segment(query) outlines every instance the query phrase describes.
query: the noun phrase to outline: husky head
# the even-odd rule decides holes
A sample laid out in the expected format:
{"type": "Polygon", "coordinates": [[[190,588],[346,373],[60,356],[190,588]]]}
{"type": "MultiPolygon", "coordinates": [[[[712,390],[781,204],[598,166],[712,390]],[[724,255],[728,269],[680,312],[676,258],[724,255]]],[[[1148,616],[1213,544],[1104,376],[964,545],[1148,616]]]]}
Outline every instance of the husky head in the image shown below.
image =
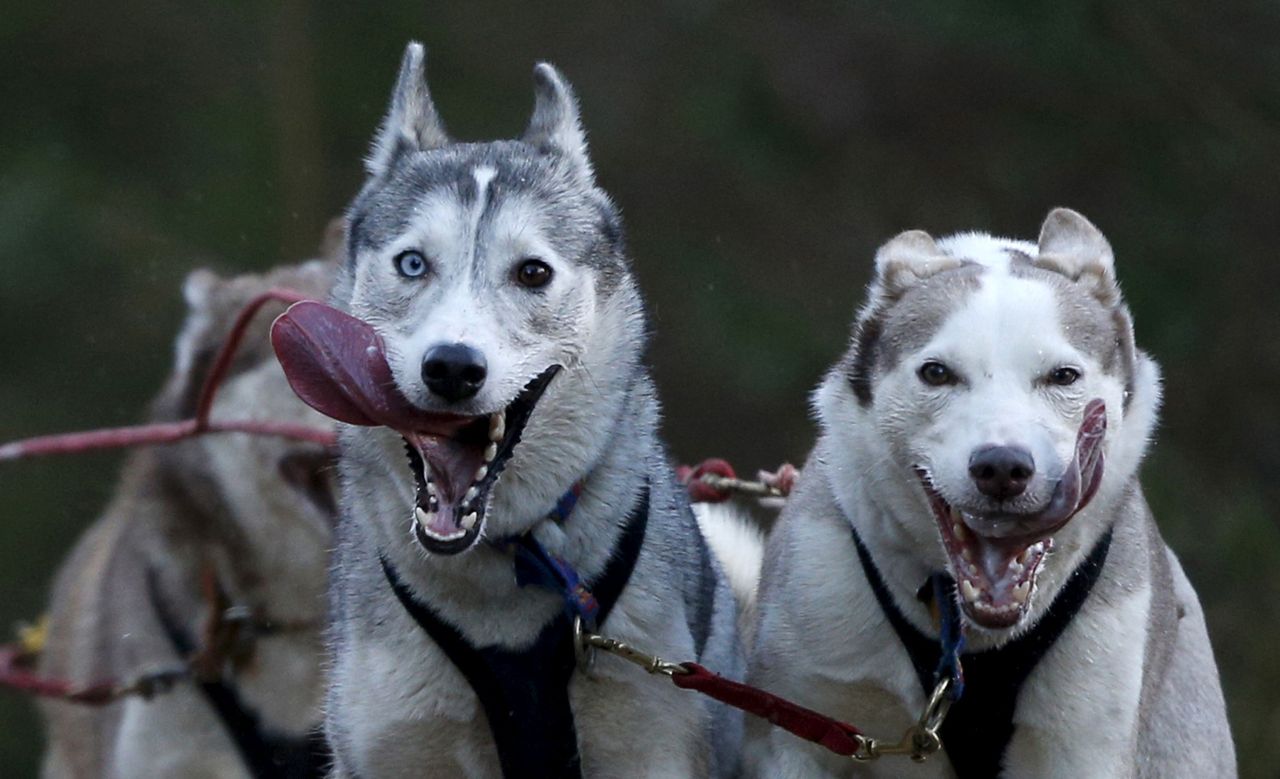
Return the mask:
{"type": "MultiPolygon", "coordinates": [[[[159,450],[155,460],[160,472],[158,491],[177,497],[190,508],[187,518],[199,538],[214,538],[233,560],[231,567],[247,587],[269,587],[270,581],[288,580],[291,592],[275,594],[297,604],[285,613],[303,614],[318,610],[336,510],[333,453],[318,444],[242,434],[221,434],[198,437],[159,450]]],[[[247,274],[224,279],[205,269],[191,273],[183,289],[189,311],[176,343],[175,370],[154,406],[153,418],[164,420],[191,418],[195,413],[203,383],[245,303],[271,288],[289,288],[318,298],[329,292],[335,263],[316,260],[261,275],[247,274]]],[[[266,338],[268,325],[282,306],[267,306],[250,321],[246,335],[212,405],[213,420],[257,420],[308,425],[320,430],[331,429],[332,422],[305,406],[292,392],[266,338]]]]}
{"type": "MultiPolygon", "coordinates": [[[[956,580],[963,608],[973,624],[995,630],[1022,625],[1037,598],[1036,579],[1054,558],[1073,559],[1104,532],[1108,508],[1133,478],[1154,424],[1160,386],[1155,364],[1134,346],[1131,322],[1116,282],[1111,248],[1099,230],[1075,211],[1057,208],[1046,217],[1037,244],[969,233],[938,240],[919,230],[901,234],[879,249],[868,299],[858,318],[850,350],[818,391],[817,404],[824,428],[833,439],[837,494],[848,503],[856,490],[868,497],[888,526],[869,530],[907,550],[932,570],[947,568],[956,580]]],[[[1065,571],[1047,576],[1060,584],[1065,571]]]]}
{"type": "Polygon", "coordinates": [[[601,454],[609,427],[619,414],[642,349],[644,324],[639,298],[625,261],[619,213],[606,194],[596,186],[574,95],[557,69],[543,62],[534,69],[535,105],[527,130],[518,140],[471,143],[452,142],[439,118],[424,80],[424,49],[416,43],[407,47],[386,119],[373,143],[364,187],[349,209],[349,255],[334,302],[377,329],[396,390],[419,413],[411,429],[351,431],[352,455],[392,479],[404,512],[396,516],[426,552],[448,555],[468,550],[484,535],[502,538],[522,532],[542,517],[601,454]]]}

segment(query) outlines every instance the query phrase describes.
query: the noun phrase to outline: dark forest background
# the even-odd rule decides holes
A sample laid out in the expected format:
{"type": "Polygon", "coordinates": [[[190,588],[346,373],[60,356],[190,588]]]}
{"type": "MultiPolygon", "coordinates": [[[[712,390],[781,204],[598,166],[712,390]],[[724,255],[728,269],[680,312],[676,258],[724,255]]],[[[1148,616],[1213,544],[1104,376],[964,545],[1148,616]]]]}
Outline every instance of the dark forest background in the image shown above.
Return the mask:
{"type": "MultiPolygon", "coordinates": [[[[1163,428],[1144,472],[1150,502],[1205,603],[1245,775],[1274,776],[1280,756],[1280,527],[1275,507],[1280,497],[1280,317],[1276,317],[1280,188],[1280,6],[1272,2],[899,1],[894,3],[695,2],[536,4],[326,3],[19,2],[2,0],[0,26],[0,439],[137,421],[169,367],[184,274],[202,264],[233,273],[308,257],[361,180],[361,157],[383,109],[405,41],[424,40],[435,100],[455,135],[467,139],[515,136],[528,120],[533,62],[553,60],[578,88],[600,180],[624,208],[638,274],[653,311],[653,362],[666,406],[666,434],[680,460],[724,455],[745,471],[803,457],[814,435],[806,395],[842,348],[876,245],[902,229],[920,227],[937,234],[976,228],[1033,239],[1049,207],[1069,204],[1094,220],[1111,239],[1142,344],[1164,364],[1167,386],[1163,428]]],[[[120,457],[97,455],[0,465],[0,630],[40,613],[53,568],[111,491],[120,457]]],[[[41,742],[32,706],[0,692],[0,775],[33,775],[41,742]]]]}

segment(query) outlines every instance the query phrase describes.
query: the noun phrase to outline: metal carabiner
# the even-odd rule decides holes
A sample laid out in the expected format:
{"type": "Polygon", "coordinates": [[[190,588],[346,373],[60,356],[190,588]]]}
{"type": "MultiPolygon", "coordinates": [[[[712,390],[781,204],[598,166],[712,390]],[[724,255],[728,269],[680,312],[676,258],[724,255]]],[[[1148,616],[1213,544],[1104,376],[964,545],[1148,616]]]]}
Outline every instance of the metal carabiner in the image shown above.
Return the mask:
{"type": "Polygon", "coordinates": [[[942,743],[938,732],[946,717],[952,703],[950,693],[953,683],[952,677],[943,677],[935,686],[925,707],[917,721],[905,731],[900,740],[894,743],[885,743],[870,737],[862,736],[858,750],[849,757],[860,762],[869,762],[888,755],[907,755],[915,762],[923,762],[942,748],[942,743]]]}

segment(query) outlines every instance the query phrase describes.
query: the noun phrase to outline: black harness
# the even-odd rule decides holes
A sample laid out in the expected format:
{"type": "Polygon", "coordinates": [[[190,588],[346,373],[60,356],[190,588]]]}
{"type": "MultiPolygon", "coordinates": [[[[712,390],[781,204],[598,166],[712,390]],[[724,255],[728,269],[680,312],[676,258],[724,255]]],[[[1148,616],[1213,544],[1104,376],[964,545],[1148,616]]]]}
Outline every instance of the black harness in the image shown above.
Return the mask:
{"type": "MultiPolygon", "coordinates": [[[[459,631],[411,593],[386,558],[381,559],[386,578],[404,608],[466,678],[484,709],[497,749],[503,774],[508,779],[573,779],[582,776],[576,730],[567,692],[576,663],[572,620],[567,609],[560,611],[528,648],[516,651],[499,646],[474,647],[459,631]]],[[[603,624],[631,576],[644,540],[649,512],[649,494],[647,486],[638,504],[628,516],[617,548],[602,574],[589,585],[598,606],[598,623],[603,624]]]]}
{"type": "MultiPolygon", "coordinates": [[[[964,673],[964,694],[954,702],[940,730],[941,741],[958,777],[997,777],[1006,747],[1014,732],[1013,716],[1019,692],[1032,670],[1058,639],[1085,602],[1102,571],[1112,538],[1110,528],[1080,565],[1073,572],[1038,622],[1027,633],[997,648],[960,655],[964,673]]],[[[896,605],[870,555],[854,529],[853,536],[861,566],[884,613],[908,653],[926,697],[932,692],[941,651],[938,641],[925,635],[909,623],[896,605]]],[[[949,590],[954,592],[954,582],[949,582],[949,590]]]]}
{"type": "MultiPolygon", "coordinates": [[[[233,684],[223,679],[196,681],[198,688],[219,719],[250,773],[257,779],[320,779],[328,775],[331,758],[323,733],[318,729],[303,737],[286,736],[264,727],[258,714],[246,705],[233,684]]],[[[161,625],[176,654],[185,660],[197,650],[196,643],[181,624],[167,608],[160,594],[157,571],[150,569],[147,578],[149,597],[161,625]]]]}

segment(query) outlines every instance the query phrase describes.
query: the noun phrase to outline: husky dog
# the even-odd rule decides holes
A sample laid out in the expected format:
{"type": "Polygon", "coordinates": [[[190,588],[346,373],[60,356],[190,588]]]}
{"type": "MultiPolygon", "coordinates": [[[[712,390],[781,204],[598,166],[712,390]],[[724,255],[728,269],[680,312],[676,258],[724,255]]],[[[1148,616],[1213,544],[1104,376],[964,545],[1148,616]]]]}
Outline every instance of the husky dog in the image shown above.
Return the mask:
{"type": "MultiPolygon", "coordinates": [[[[333,300],[376,330],[382,345],[350,350],[358,361],[385,348],[387,379],[367,386],[356,405],[400,404],[407,420],[391,427],[344,427],[341,432],[342,517],[332,573],[332,673],[326,721],[339,777],[464,776],[706,776],[733,771],[740,747],[741,719],[608,654],[577,662],[562,595],[517,584],[512,547],[531,538],[583,579],[599,601],[602,632],[667,657],[695,659],[739,679],[746,663],[736,634],[734,593],[700,533],[658,437],[659,407],[642,355],[647,335],[641,299],[629,267],[618,210],[595,182],[574,95],[557,70],[545,62],[534,69],[536,101],[529,127],[520,140],[465,144],[450,141],[428,94],[420,44],[406,49],[388,115],[372,147],[366,184],[349,209],[348,257],[333,300]]],[[[344,420],[361,418],[337,399],[353,385],[300,370],[294,389],[344,420]]]]}
{"type": "MultiPolygon", "coordinates": [[[[246,607],[263,630],[228,682],[199,685],[183,682],[149,700],[133,697],[97,709],[60,701],[44,704],[50,739],[43,772],[46,777],[180,777],[319,776],[328,760],[317,748],[321,709],[325,570],[335,511],[335,492],[328,483],[333,457],[319,445],[239,434],[218,434],[131,453],[112,504],[82,538],[58,574],[53,590],[48,638],[39,670],[83,685],[105,679],[128,680],[143,672],[177,667],[198,642],[211,604],[202,589],[214,580],[231,604],[246,607]]],[[[316,297],[328,294],[334,264],[316,260],[261,276],[247,275],[224,280],[207,271],[195,271],[185,283],[188,316],[177,342],[176,368],[153,408],[155,422],[190,417],[214,355],[243,304],[270,287],[288,287],[316,297]]],[[[330,427],[332,423],[296,400],[271,352],[265,333],[272,312],[265,311],[256,318],[212,410],[214,419],[258,419],[330,427]]]]}
{"type": "MultiPolygon", "coordinates": [[[[766,553],[750,681],[894,741],[923,711],[940,652],[925,581],[943,571],[959,585],[932,605],[959,611],[967,643],[963,693],[940,731],[944,750],[921,767],[891,756],[865,767],[868,776],[1231,776],[1235,757],[1201,606],[1178,562],[1160,537],[1136,476],[1156,420],[1161,385],[1156,364],[1134,345],[1131,322],[1116,282],[1111,247],[1097,228],[1072,210],[1050,212],[1035,244],[970,232],[936,241],[921,230],[903,233],[878,250],[872,284],[849,350],[814,395],[822,433],[766,553]]],[[[760,778],[854,775],[853,763],[763,725],[749,732],[749,763],[760,778]]]]}

